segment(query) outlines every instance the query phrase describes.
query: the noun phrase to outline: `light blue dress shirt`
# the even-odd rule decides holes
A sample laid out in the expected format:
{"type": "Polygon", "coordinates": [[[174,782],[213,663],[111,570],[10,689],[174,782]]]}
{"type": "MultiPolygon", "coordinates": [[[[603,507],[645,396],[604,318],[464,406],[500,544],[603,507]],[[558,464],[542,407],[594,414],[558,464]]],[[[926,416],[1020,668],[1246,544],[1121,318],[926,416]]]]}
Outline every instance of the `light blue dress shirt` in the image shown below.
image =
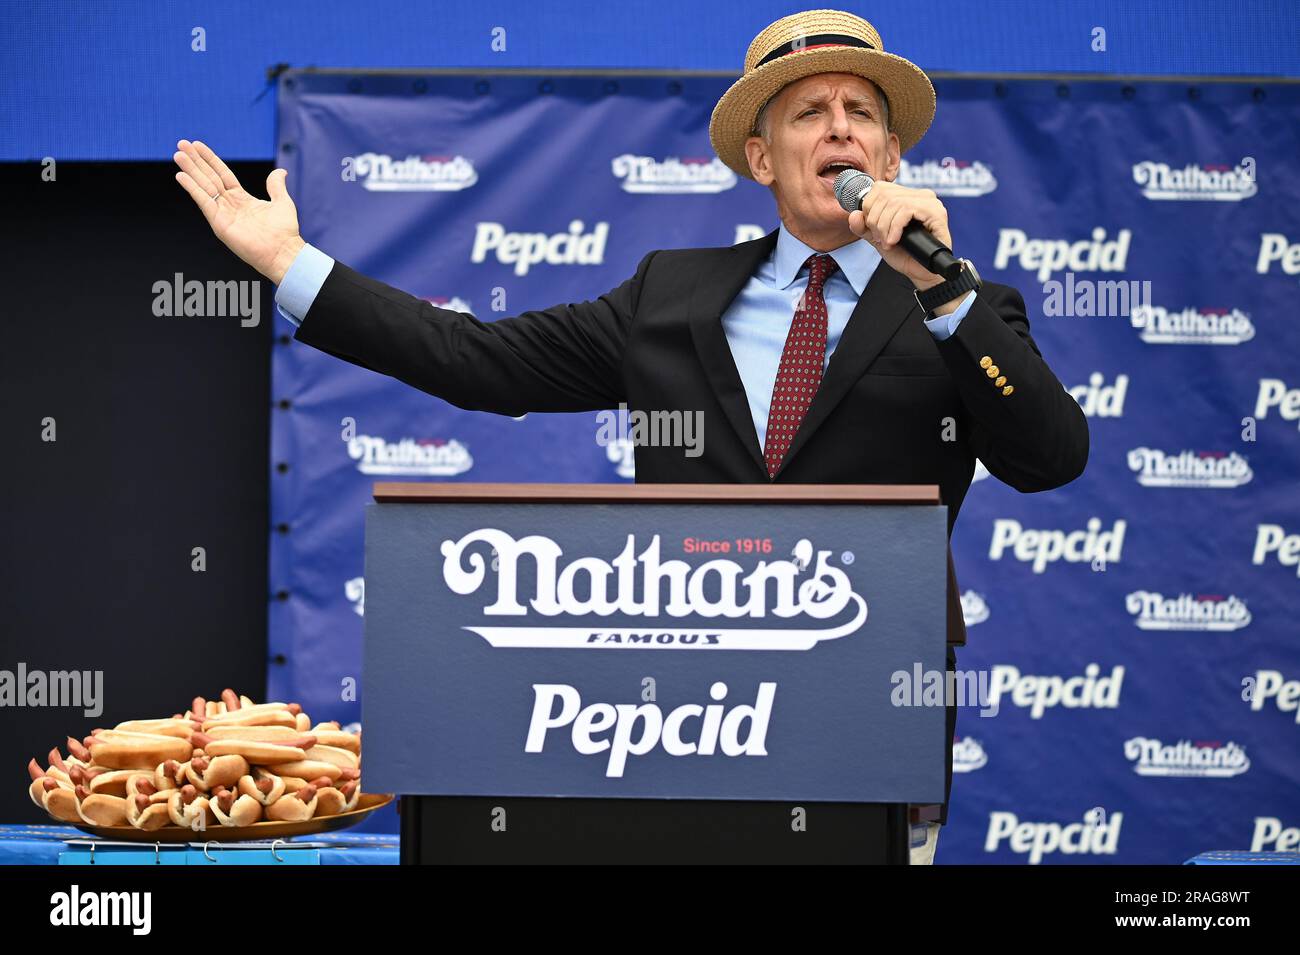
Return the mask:
{"type": "MultiPolygon", "coordinates": [[[[788,231],[782,223],[773,253],[763,262],[722,315],[723,328],[744,387],[760,448],[764,446],[770,402],[785,342],[793,321],[796,307],[808,284],[807,258],[818,253],[788,231]]],[[[872,245],[862,238],[828,253],[839,266],[826,282],[822,292],[827,306],[826,367],[862,293],[882,258],[872,245]]],[[[975,299],[975,291],[969,292],[953,313],[924,321],[934,338],[942,341],[954,333],[975,299]]]]}
{"type": "MultiPolygon", "coordinates": [[[[793,320],[796,306],[808,284],[808,273],[803,263],[816,252],[781,226],[776,246],[723,314],[721,322],[746,393],[760,448],[764,445],[770,401],[784,344],[793,320]]],[[[828,316],[826,360],[827,364],[862,293],[882,258],[867,241],[860,239],[830,252],[839,267],[823,287],[828,316]]],[[[277,289],[275,299],[278,312],[297,327],[306,315],[334,265],[334,259],[308,243],[297,255],[277,289]]],[[[975,299],[970,291],[952,314],[925,320],[925,325],[938,341],[953,335],[975,299]]]]}

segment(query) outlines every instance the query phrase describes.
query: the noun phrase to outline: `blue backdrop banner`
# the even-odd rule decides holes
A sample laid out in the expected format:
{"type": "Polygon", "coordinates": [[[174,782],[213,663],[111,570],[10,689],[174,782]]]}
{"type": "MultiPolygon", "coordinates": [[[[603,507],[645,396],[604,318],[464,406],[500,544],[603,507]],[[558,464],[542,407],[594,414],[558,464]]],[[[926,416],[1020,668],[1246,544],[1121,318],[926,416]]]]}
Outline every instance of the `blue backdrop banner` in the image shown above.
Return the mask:
{"type": "MultiPolygon", "coordinates": [[[[952,806],[937,861],[1010,863],[1179,862],[1205,849],[1300,849],[1300,652],[1294,624],[1300,603],[1300,325],[1294,312],[1300,274],[1300,86],[1280,85],[969,79],[939,81],[936,124],[906,159],[899,182],[935,190],[949,210],[955,247],[989,279],[1021,290],[1039,349],[1090,419],[1091,455],[1086,475],[1061,490],[1024,496],[978,470],[952,538],[969,634],[957,666],[982,680],[983,698],[959,708],[952,806]]],[[[281,76],[279,150],[306,239],[350,266],[438,305],[492,320],[559,303],[594,299],[626,280],[652,249],[728,245],[763,235],[779,225],[770,193],[724,168],[708,147],[708,117],[730,78],[692,75],[289,74],[281,76]]],[[[364,604],[363,515],[373,481],[632,481],[631,442],[608,434],[597,414],[501,416],[469,412],[296,343],[287,323],[273,357],[272,512],[271,575],[269,699],[295,699],[319,718],[358,722],[364,604]]]]}

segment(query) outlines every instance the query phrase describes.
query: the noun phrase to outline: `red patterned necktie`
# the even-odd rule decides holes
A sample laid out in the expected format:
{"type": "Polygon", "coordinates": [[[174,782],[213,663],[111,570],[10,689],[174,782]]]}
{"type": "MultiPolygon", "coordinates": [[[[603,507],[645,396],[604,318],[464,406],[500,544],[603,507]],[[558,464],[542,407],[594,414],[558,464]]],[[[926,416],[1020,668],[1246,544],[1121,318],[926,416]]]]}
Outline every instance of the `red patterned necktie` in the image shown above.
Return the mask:
{"type": "Polygon", "coordinates": [[[770,480],[774,479],[821,382],[827,337],[827,311],[823,293],[824,283],[837,268],[835,260],[827,254],[817,254],[809,257],[805,264],[809,271],[808,286],[799,302],[783,349],[771,399],[765,439],[764,457],[770,480]]]}

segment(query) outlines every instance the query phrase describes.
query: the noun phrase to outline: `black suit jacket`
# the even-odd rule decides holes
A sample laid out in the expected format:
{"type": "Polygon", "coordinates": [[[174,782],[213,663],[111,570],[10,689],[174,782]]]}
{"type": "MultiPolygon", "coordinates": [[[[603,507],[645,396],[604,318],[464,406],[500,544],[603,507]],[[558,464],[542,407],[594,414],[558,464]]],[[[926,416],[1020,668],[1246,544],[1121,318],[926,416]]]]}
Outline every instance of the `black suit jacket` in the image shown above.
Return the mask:
{"type": "MultiPolygon", "coordinates": [[[[769,483],[746,396],[722,327],[720,316],[776,245],[777,230],[733,247],[653,251],[643,257],[633,277],[594,301],[563,304],[491,322],[441,308],[336,263],[296,333],[296,339],[466,408],[516,416],[529,412],[573,412],[613,408],[704,413],[703,454],[688,458],[679,447],[635,446],[636,480],[645,483],[769,483]]],[[[907,278],[881,262],[866,287],[827,366],[821,385],[775,479],[777,483],[939,484],[951,530],[971,481],[976,457],[999,479],[1022,492],[1048,491],[1081,475],[1090,449],[1086,417],[1046,364],[1030,334],[1023,298],[1011,287],[986,282],[954,335],[938,342],[927,329],[907,278]]],[[[965,642],[950,561],[950,644],[965,642]]],[[[948,788],[955,708],[948,706],[948,788]]]]}

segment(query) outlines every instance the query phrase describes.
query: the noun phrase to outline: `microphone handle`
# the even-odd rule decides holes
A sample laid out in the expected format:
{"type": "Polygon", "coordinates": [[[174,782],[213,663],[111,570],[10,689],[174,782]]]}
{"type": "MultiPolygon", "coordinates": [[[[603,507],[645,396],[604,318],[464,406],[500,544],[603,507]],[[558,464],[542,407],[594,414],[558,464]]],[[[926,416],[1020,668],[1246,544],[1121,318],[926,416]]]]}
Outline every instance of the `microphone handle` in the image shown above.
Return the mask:
{"type": "Polygon", "coordinates": [[[955,279],[961,272],[961,262],[953,256],[950,249],[944,246],[918,222],[914,220],[904,226],[900,243],[904,250],[929,271],[946,279],[955,279]]]}

